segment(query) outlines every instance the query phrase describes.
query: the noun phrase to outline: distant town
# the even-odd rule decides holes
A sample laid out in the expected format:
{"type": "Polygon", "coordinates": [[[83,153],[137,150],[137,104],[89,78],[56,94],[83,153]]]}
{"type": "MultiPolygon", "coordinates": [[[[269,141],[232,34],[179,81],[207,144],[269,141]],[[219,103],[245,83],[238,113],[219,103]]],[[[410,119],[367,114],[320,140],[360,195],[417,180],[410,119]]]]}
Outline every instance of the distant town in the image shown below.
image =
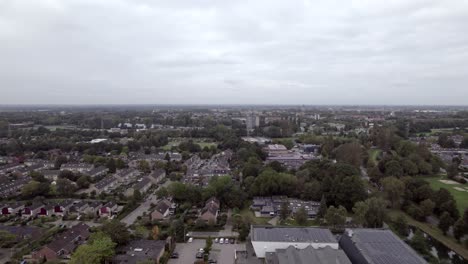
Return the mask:
{"type": "Polygon", "coordinates": [[[159,106],[57,106],[0,106],[0,263],[44,263],[185,264],[189,263],[252,264],[317,264],[468,263],[468,108],[452,106],[260,106],[239,105],[159,106]]]}

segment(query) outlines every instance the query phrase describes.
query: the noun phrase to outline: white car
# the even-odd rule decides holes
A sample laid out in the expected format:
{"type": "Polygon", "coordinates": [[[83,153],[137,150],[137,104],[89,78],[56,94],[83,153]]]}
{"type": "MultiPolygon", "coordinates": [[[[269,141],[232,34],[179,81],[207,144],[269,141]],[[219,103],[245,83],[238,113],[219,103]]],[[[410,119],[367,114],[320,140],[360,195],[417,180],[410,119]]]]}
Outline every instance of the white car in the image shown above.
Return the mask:
{"type": "Polygon", "coordinates": [[[193,238],[191,236],[188,240],[188,243],[192,243],[193,242],[193,238]]]}
{"type": "Polygon", "coordinates": [[[202,247],[201,249],[200,247],[199,252],[204,253],[204,249],[202,247]]]}
{"type": "Polygon", "coordinates": [[[222,238],[219,239],[219,244],[223,244],[224,243],[224,239],[222,238]]]}
{"type": "Polygon", "coordinates": [[[215,238],[214,241],[214,243],[218,243],[219,242],[219,238],[215,238]]]}

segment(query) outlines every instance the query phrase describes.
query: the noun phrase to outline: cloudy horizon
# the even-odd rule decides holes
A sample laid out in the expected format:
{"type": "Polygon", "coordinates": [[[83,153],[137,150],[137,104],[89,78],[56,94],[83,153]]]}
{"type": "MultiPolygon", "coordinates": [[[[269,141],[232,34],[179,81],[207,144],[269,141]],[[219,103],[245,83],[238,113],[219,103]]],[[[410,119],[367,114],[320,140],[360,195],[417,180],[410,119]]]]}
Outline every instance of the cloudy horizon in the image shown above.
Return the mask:
{"type": "Polygon", "coordinates": [[[30,0],[26,1],[0,0],[0,85],[2,93],[0,104],[233,104],[380,105],[467,105],[468,84],[468,2],[423,0],[405,1],[271,1],[223,1],[77,0],[30,0]]]}

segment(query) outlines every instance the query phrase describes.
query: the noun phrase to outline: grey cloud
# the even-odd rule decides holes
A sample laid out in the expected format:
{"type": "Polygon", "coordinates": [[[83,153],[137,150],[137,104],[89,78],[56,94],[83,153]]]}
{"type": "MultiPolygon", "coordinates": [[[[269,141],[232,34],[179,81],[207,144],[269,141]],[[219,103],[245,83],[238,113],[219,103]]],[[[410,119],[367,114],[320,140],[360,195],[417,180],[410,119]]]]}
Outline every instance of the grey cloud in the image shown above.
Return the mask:
{"type": "Polygon", "coordinates": [[[229,103],[342,104],[466,104],[468,73],[468,36],[465,31],[468,20],[468,5],[465,1],[405,0],[380,1],[298,0],[223,1],[205,0],[198,1],[100,0],[32,0],[26,1],[3,0],[0,4],[0,104],[55,103],[85,104],[106,103],[229,103]]]}

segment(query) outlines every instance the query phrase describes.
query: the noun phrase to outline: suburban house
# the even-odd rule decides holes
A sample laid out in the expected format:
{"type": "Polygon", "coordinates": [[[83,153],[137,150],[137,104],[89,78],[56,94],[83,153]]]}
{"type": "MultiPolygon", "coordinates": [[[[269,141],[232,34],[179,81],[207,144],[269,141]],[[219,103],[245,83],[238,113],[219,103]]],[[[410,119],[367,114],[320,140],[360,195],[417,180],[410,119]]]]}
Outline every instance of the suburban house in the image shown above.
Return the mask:
{"type": "Polygon", "coordinates": [[[166,199],[161,199],[157,204],[154,211],[151,214],[151,220],[161,220],[171,215],[171,209],[173,214],[174,211],[172,210],[175,209],[175,205],[170,201],[166,199]]]}
{"type": "Polygon", "coordinates": [[[65,170],[70,171],[77,173],[77,172],[82,173],[86,173],[92,170],[93,169],[93,165],[92,164],[82,163],[67,163],[61,165],[60,170],[63,171],[65,170]]]}
{"type": "Polygon", "coordinates": [[[89,226],[83,223],[81,223],[74,226],[68,230],[58,235],[48,244],[44,246],[39,250],[32,253],[32,257],[36,262],[40,262],[44,260],[49,261],[58,259],[63,258],[69,258],[76,248],[87,240],[90,234],[89,230],[89,226]]]}
{"type": "Polygon", "coordinates": [[[103,166],[99,166],[99,167],[94,168],[86,173],[86,175],[90,176],[92,178],[96,178],[107,175],[107,174],[109,170],[107,167],[103,166]]]}
{"type": "Polygon", "coordinates": [[[316,249],[311,246],[309,246],[303,249],[298,249],[293,246],[290,246],[285,249],[278,249],[274,252],[266,253],[265,262],[267,264],[308,264],[312,263],[317,264],[351,264],[351,262],[346,255],[343,250],[335,249],[328,247],[320,248],[316,249]]]}
{"type": "Polygon", "coordinates": [[[359,228],[357,229],[347,229],[345,234],[341,238],[339,244],[353,264],[354,263],[370,264],[375,263],[406,263],[423,264],[427,263],[424,259],[417,254],[411,247],[395,235],[392,231],[385,229],[371,229],[359,228]]]}
{"type": "Polygon", "coordinates": [[[262,217],[272,217],[278,215],[284,203],[286,203],[288,207],[288,210],[292,216],[301,208],[304,208],[309,218],[315,218],[317,214],[318,210],[320,206],[320,202],[312,201],[305,201],[297,199],[289,198],[285,196],[275,196],[271,197],[254,197],[252,206],[251,204],[251,209],[258,213],[262,217]]]}
{"type": "Polygon", "coordinates": [[[184,181],[187,182],[201,185],[202,186],[208,184],[210,178],[214,176],[219,176],[230,175],[231,171],[229,162],[232,156],[232,151],[228,150],[212,156],[209,160],[201,159],[198,155],[194,155],[184,163],[187,169],[184,181]]]}
{"type": "Polygon", "coordinates": [[[3,198],[7,198],[14,197],[20,194],[21,193],[21,189],[31,180],[31,177],[27,176],[26,177],[22,177],[14,180],[11,180],[7,178],[2,178],[2,180],[0,183],[0,197],[3,198]]]}
{"type": "Polygon", "coordinates": [[[1,210],[2,215],[15,215],[20,214],[23,208],[24,208],[24,204],[18,202],[16,203],[15,203],[3,205],[1,210]]]}
{"type": "Polygon", "coordinates": [[[71,200],[65,200],[55,205],[54,206],[54,214],[58,216],[63,216],[69,213],[71,209],[74,204],[75,203],[71,200]]]}
{"type": "Polygon", "coordinates": [[[140,173],[138,170],[129,168],[128,169],[124,169],[117,172],[115,175],[119,180],[120,181],[125,183],[129,183],[137,178],[140,174],[140,173]]]}
{"type": "Polygon", "coordinates": [[[1,166],[0,167],[0,174],[4,174],[15,171],[16,170],[22,168],[24,168],[24,164],[18,163],[11,163],[13,164],[8,164],[1,166]]]}
{"type": "Polygon", "coordinates": [[[42,170],[41,173],[47,179],[51,181],[55,181],[57,180],[60,173],[60,170],[42,170]]]}
{"type": "Polygon", "coordinates": [[[330,247],[331,249],[338,250],[338,242],[330,230],[326,228],[304,227],[285,227],[263,226],[252,226],[251,228],[250,235],[253,248],[257,257],[260,258],[265,258],[267,253],[273,253],[280,249],[286,249],[291,246],[298,249],[304,249],[310,246],[315,249],[330,247]]]}
{"type": "Polygon", "coordinates": [[[205,207],[201,210],[200,214],[199,219],[204,221],[208,223],[216,223],[220,207],[220,202],[214,197],[212,197],[206,202],[205,207]]]}
{"type": "Polygon", "coordinates": [[[33,217],[39,214],[40,211],[43,206],[43,204],[39,203],[33,203],[32,205],[24,206],[24,208],[22,210],[22,217],[26,218],[33,217]]]}
{"type": "Polygon", "coordinates": [[[99,216],[102,217],[111,217],[119,213],[119,207],[116,203],[112,202],[108,202],[99,208],[99,216]]]}
{"type": "Polygon", "coordinates": [[[120,184],[118,180],[119,179],[112,175],[109,175],[102,179],[93,186],[95,187],[90,189],[93,190],[95,190],[97,194],[110,192],[119,186],[120,186],[120,184]]]}
{"type": "Polygon", "coordinates": [[[161,169],[156,169],[151,173],[148,175],[149,179],[154,183],[152,184],[157,184],[161,182],[166,176],[166,174],[165,170],[161,169]]]}
{"type": "Polygon", "coordinates": [[[142,194],[146,193],[151,187],[153,184],[153,182],[148,177],[144,177],[141,179],[130,188],[125,191],[125,195],[128,197],[133,195],[136,190],[137,190],[142,194]]]}
{"type": "Polygon", "coordinates": [[[113,258],[111,262],[114,264],[135,264],[145,262],[149,262],[159,264],[161,259],[164,254],[165,250],[166,242],[165,240],[140,240],[136,240],[130,241],[127,245],[116,248],[116,254],[113,258]]]}

